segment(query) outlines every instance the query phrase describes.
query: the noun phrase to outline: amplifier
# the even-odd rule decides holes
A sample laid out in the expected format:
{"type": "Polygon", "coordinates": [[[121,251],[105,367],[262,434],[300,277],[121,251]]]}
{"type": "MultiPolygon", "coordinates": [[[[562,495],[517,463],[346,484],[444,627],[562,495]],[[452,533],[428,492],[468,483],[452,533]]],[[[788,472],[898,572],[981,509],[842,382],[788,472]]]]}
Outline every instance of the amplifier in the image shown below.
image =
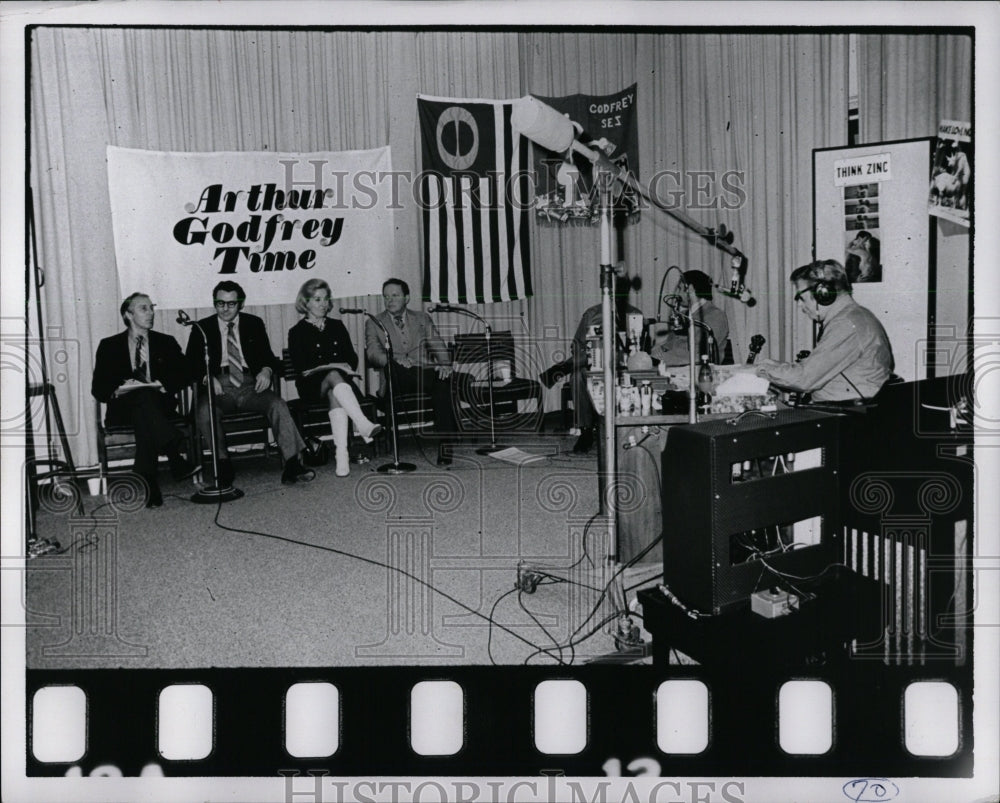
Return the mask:
{"type": "Polygon", "coordinates": [[[664,582],[685,605],[708,614],[748,605],[752,593],[780,584],[782,575],[811,577],[842,558],[842,536],[839,519],[839,416],[804,410],[784,410],[771,417],[752,415],[670,428],[662,458],[662,487],[664,582]]]}

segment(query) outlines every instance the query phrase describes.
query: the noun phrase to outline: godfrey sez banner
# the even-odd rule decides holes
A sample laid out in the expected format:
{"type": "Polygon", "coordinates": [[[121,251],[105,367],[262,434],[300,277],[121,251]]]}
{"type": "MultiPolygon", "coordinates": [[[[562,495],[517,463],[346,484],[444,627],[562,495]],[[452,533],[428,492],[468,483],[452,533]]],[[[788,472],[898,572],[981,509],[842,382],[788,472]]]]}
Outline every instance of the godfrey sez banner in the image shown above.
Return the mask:
{"type": "Polygon", "coordinates": [[[250,305],[293,304],[300,285],[309,278],[325,279],[337,298],[380,293],[382,282],[392,274],[394,239],[391,196],[382,190],[390,184],[391,161],[389,148],[361,151],[296,154],[257,152],[184,153],[149,151],[108,147],[109,188],[121,297],[135,291],[147,292],[160,307],[210,306],[212,288],[223,279],[235,280],[245,288],[250,305]]]}
{"type": "MultiPolygon", "coordinates": [[[[600,150],[614,163],[629,170],[636,177],[639,173],[636,110],[636,83],[614,94],[601,96],[579,94],[562,97],[534,96],[583,128],[576,138],[582,143],[600,150]]],[[[593,222],[599,218],[599,206],[590,163],[585,157],[575,152],[565,161],[545,149],[534,147],[534,162],[538,180],[535,208],[539,220],[550,222],[593,222]]],[[[630,188],[615,199],[617,209],[632,217],[638,216],[638,197],[630,188]]]]}

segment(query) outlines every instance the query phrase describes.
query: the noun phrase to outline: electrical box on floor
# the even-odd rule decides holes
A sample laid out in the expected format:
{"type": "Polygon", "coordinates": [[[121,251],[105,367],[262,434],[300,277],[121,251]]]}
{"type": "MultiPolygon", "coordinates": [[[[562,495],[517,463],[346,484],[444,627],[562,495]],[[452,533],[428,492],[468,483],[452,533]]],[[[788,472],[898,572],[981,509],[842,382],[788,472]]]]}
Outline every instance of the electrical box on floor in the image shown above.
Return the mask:
{"type": "Polygon", "coordinates": [[[766,618],[777,618],[794,612],[798,606],[798,599],[795,595],[779,590],[759,591],[751,595],[751,608],[753,612],[766,618]]]}

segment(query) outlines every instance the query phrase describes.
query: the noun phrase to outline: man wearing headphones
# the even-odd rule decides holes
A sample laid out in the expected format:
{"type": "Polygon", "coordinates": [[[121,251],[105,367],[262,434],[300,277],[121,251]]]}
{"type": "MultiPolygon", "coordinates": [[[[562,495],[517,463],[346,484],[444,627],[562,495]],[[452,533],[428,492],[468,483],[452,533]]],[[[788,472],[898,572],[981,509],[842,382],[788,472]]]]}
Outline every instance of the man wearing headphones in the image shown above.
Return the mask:
{"type": "Polygon", "coordinates": [[[890,376],[894,365],[891,347],[884,328],[872,312],[856,303],[851,294],[851,283],[843,266],[835,260],[825,260],[800,266],[789,277],[795,288],[794,299],[804,314],[821,325],[821,331],[815,347],[809,356],[796,363],[781,363],[771,360],[760,360],[757,371],[780,389],[810,394],[815,402],[843,402],[865,400],[875,397],[890,376]]]}

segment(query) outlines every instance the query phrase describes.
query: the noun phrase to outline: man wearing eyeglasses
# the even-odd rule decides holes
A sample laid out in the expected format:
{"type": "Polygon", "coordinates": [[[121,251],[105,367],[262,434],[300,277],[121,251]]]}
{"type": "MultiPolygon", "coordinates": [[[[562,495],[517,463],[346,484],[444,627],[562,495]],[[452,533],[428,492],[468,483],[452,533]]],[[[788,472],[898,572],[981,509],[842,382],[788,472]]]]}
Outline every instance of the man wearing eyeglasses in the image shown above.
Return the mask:
{"type": "MultiPolygon", "coordinates": [[[[245,301],[245,291],[234,281],[222,281],[213,289],[213,300],[216,313],[198,322],[208,341],[210,378],[205,376],[203,339],[198,328],[193,326],[185,353],[193,374],[205,387],[211,386],[217,408],[216,427],[219,455],[219,486],[224,487],[233,481],[234,474],[221,423],[221,414],[247,411],[260,413],[266,417],[274,434],[284,462],[281,480],[284,484],[309,481],[315,477],[315,472],[301,465],[300,456],[306,446],[285,402],[272,388],[273,378],[281,367],[271,348],[263,319],[242,311],[245,301]]],[[[207,392],[199,398],[197,418],[202,437],[209,438],[211,431],[207,392]]]]}
{"type": "Polygon", "coordinates": [[[814,348],[807,358],[795,363],[782,363],[771,360],[759,361],[757,371],[779,389],[811,394],[812,401],[824,403],[862,402],[874,398],[890,377],[894,366],[891,346],[883,326],[872,312],[854,301],[850,280],[844,267],[835,260],[823,260],[801,266],[792,273],[790,278],[795,288],[794,300],[804,314],[820,325],[820,334],[814,348]]]}

